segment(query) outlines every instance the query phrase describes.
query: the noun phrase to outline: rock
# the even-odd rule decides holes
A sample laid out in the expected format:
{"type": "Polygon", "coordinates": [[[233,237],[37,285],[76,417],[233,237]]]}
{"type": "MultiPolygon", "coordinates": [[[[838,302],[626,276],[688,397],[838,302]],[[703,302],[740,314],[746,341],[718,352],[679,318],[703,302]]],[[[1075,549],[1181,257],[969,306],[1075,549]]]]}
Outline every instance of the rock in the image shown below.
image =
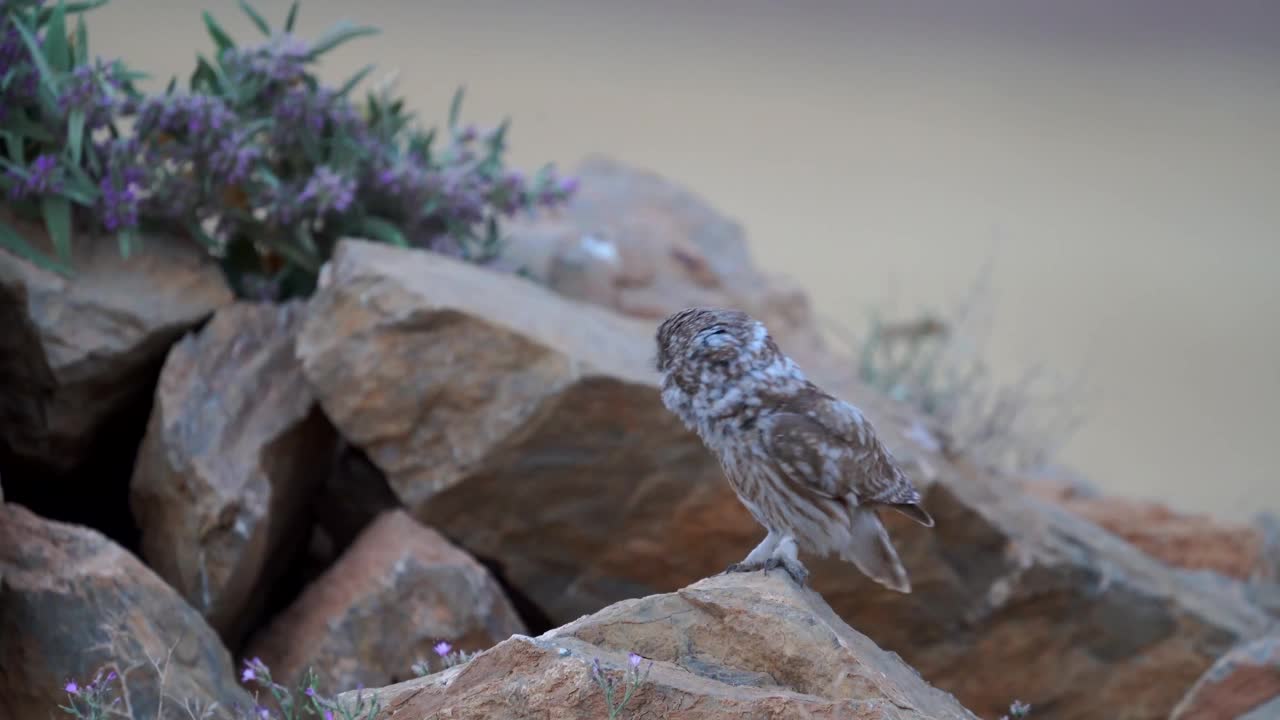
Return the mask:
{"type": "MultiPolygon", "coordinates": [[[[147,236],[131,259],[122,259],[115,244],[95,238],[77,238],[72,251],[74,275],[66,278],[0,249],[0,398],[0,444],[19,457],[55,471],[64,471],[83,459],[97,432],[122,408],[146,394],[169,345],[233,297],[219,268],[196,243],[166,236],[147,236]]],[[[48,241],[41,228],[6,216],[0,219],[19,230],[32,244],[48,249],[48,241]]]]}
{"type": "Polygon", "coordinates": [[[57,705],[68,702],[63,688],[70,679],[84,685],[101,670],[112,670],[123,677],[128,702],[136,718],[187,718],[179,706],[185,701],[251,708],[253,700],[237,685],[231,658],[212,629],[168,585],[129,553],[91,529],[45,520],[12,502],[0,507],[0,669],[0,718],[44,718],[62,714],[57,705]],[[162,669],[164,673],[164,714],[159,714],[162,669]]]}
{"type": "MultiPolygon", "coordinates": [[[[1274,702],[1280,709],[1280,632],[1273,632],[1267,636],[1247,642],[1229,652],[1220,659],[1199,679],[1173,711],[1170,720],[1241,720],[1274,702]]],[[[1258,715],[1259,720],[1264,717],[1275,718],[1279,714],[1258,715]]]]}
{"type": "Polygon", "coordinates": [[[335,435],[311,393],[294,354],[294,338],[306,307],[296,301],[285,305],[239,302],[220,309],[202,331],[184,338],[172,348],[163,368],[145,438],[139,450],[131,487],[131,507],[142,531],[142,557],[205,617],[231,647],[238,646],[247,624],[254,620],[280,570],[290,564],[307,537],[312,498],[332,460],[335,435]]]}
{"type": "MultiPolygon", "coordinates": [[[[329,281],[313,296],[311,318],[299,337],[299,356],[329,418],[387,474],[388,483],[413,514],[474,554],[498,562],[506,579],[561,624],[620,600],[680,588],[742,559],[764,534],[736,499],[711,455],[661,405],[652,361],[654,326],[561,298],[537,286],[433,255],[367,243],[343,242],[331,263],[329,281]]],[[[914,592],[906,596],[880,588],[844,562],[806,558],[813,584],[841,616],[985,717],[999,717],[1016,698],[1066,718],[1106,717],[1121,707],[1133,718],[1166,718],[1182,691],[1239,639],[1256,636],[1271,620],[1247,601],[1237,581],[1230,592],[1166,565],[1079,516],[1027,495],[1021,486],[915,448],[906,435],[913,421],[840,374],[814,374],[824,385],[860,405],[888,444],[909,466],[938,525],[927,529],[889,512],[884,517],[913,582],[914,592]]]]}
{"type": "Polygon", "coordinates": [[[559,623],[626,597],[674,589],[705,575],[729,547],[743,547],[759,534],[731,494],[714,460],[659,402],[650,325],[560,297],[536,285],[436,255],[358,241],[343,241],[329,264],[329,279],[312,298],[309,318],[298,338],[298,357],[327,415],[346,439],[364,450],[411,513],[477,555],[499,560],[503,575],[559,623]]]}
{"type": "Polygon", "coordinates": [[[400,510],[385,513],[372,523],[326,573],[309,585],[297,601],[252,641],[247,655],[260,657],[276,677],[295,681],[310,667],[316,670],[326,687],[338,689],[385,685],[411,675],[414,662],[437,658],[431,648],[442,639],[463,652],[485,649],[525,629],[496,582],[483,567],[436,532],[420,525],[400,510]]]}
{"type": "MultiPolygon", "coordinates": [[[[844,720],[977,720],[951,696],[928,685],[913,669],[846,624],[812,591],[802,591],[778,572],[712,577],[673,593],[624,601],[535,638],[515,637],[501,643],[467,663],[435,674],[381,689],[372,693],[384,710],[377,717],[447,717],[455,719],[609,717],[603,693],[591,678],[594,660],[613,681],[624,684],[631,651],[645,657],[640,670],[643,680],[619,717],[673,720],[719,720],[733,718],[828,718],[844,720]]],[[[353,704],[355,693],[345,693],[338,702],[353,704]]]]}
{"type": "Polygon", "coordinates": [[[653,173],[625,166],[600,156],[587,158],[575,171],[582,185],[565,209],[508,222],[506,260],[522,265],[532,276],[562,294],[653,322],[676,310],[695,305],[732,306],[751,313],[777,329],[778,338],[803,357],[818,352],[824,345],[807,295],[790,279],[760,272],[752,262],[743,229],[692,192],[653,173]]]}
{"type": "Polygon", "coordinates": [[[1153,557],[1173,567],[1191,570],[1207,570],[1245,581],[1263,569],[1265,537],[1261,528],[1248,525],[1233,525],[1207,515],[1176,513],[1160,503],[1112,497],[1085,496],[1062,484],[1035,483],[1027,485],[1029,492],[1048,499],[1125,539],[1153,557]]]}

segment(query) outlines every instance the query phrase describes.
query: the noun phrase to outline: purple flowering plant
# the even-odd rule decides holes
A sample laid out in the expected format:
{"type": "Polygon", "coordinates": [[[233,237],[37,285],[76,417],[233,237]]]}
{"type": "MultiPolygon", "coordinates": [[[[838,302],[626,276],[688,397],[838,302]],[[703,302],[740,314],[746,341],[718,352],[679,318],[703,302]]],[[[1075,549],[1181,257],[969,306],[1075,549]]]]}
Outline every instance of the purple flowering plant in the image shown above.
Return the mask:
{"type": "Polygon", "coordinates": [[[137,93],[132,82],[142,76],[127,70],[121,63],[90,60],[83,12],[103,4],[106,0],[51,5],[43,0],[5,0],[0,3],[0,201],[11,215],[44,223],[57,257],[49,257],[26,242],[9,224],[0,220],[0,245],[48,268],[64,270],[70,257],[72,229],[85,226],[115,234],[126,256],[136,240],[138,207],[146,175],[123,144],[116,120],[137,93]],[[76,15],[75,31],[68,31],[68,18],[76,15]]]}
{"type": "Polygon", "coordinates": [[[500,248],[499,220],[526,209],[558,206],[574,192],[574,181],[559,178],[549,165],[529,181],[504,167],[506,124],[485,134],[459,124],[461,90],[454,97],[444,146],[436,149],[436,131],[420,131],[402,99],[372,91],[361,104],[351,98],[354,89],[373,69],[366,67],[337,88],[325,86],[312,71],[318,58],[348,40],[377,32],[368,27],[339,24],[311,43],[293,33],[298,6],[296,1],[278,32],[250,4],[240,6],[264,37],[260,43],[238,45],[207,12],[203,17],[216,51],[212,58],[200,57],[187,92],[170,91],[142,102],[136,132],[165,154],[166,198],[178,220],[220,257],[241,294],[272,298],[310,293],[319,269],[342,237],[353,236],[451,254],[482,264],[495,258],[500,248]]]}
{"type": "Polygon", "coordinates": [[[45,7],[44,0],[3,0],[0,11],[0,202],[33,219],[42,218],[58,258],[42,257],[9,226],[0,223],[0,244],[45,265],[66,269],[73,229],[115,235],[127,256],[145,229],[185,234],[203,243],[241,295],[274,299],[310,293],[319,269],[341,237],[353,236],[454,255],[480,264],[495,260],[501,247],[500,222],[522,211],[560,206],[577,187],[548,164],[530,178],[505,167],[507,121],[486,133],[459,123],[462,90],[455,94],[444,133],[421,129],[401,98],[379,90],[357,103],[351,95],[372,68],[365,68],[338,87],[326,87],[314,74],[314,65],[328,50],[377,30],[342,23],[312,42],[295,35],[296,1],[278,31],[245,1],[239,5],[264,38],[254,44],[238,44],[207,11],[202,17],[215,47],[211,56],[200,55],[185,90],[173,79],[162,93],[142,94],[131,83],[142,75],[89,57],[82,17],[72,38],[66,32],[67,15],[103,4],[106,0],[45,7]]]}
{"type": "Polygon", "coordinates": [[[362,691],[358,692],[355,702],[338,702],[336,698],[328,696],[319,690],[319,678],[312,668],[308,668],[294,690],[275,681],[267,665],[256,657],[244,661],[240,681],[249,686],[255,697],[255,706],[247,716],[264,720],[297,720],[312,717],[328,720],[372,720],[380,713],[380,705],[375,696],[365,696],[362,691]]]}

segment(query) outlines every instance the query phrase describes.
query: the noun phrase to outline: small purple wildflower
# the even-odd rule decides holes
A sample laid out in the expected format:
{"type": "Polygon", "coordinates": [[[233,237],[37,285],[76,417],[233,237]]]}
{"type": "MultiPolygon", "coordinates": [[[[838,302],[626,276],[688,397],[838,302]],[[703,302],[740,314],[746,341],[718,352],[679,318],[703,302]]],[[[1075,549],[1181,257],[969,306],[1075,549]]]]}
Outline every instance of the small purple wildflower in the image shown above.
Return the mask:
{"type": "Polygon", "coordinates": [[[433,649],[439,657],[446,657],[452,649],[452,645],[446,641],[441,641],[434,646],[433,649]]]}
{"type": "Polygon", "coordinates": [[[310,208],[315,215],[323,215],[329,212],[345,212],[354,200],[356,185],[354,180],[339,174],[327,166],[319,166],[314,172],[303,188],[297,199],[302,206],[310,208]]]}
{"type": "Polygon", "coordinates": [[[629,654],[628,658],[628,662],[631,668],[635,669],[638,668],[643,658],[640,655],[633,652],[629,654]]]}
{"type": "Polygon", "coordinates": [[[99,184],[100,195],[99,200],[99,209],[103,226],[111,233],[118,230],[135,228],[138,224],[139,187],[135,184],[129,183],[118,186],[109,176],[101,180],[99,184]]]}
{"type": "Polygon", "coordinates": [[[242,673],[241,681],[246,683],[251,681],[256,680],[256,674],[254,670],[250,667],[245,667],[242,673]]]}
{"type": "Polygon", "coordinates": [[[316,691],[314,687],[307,687],[304,692],[305,695],[309,697],[313,697],[316,695],[316,691]]]}
{"type": "Polygon", "coordinates": [[[75,681],[69,681],[66,685],[64,689],[68,694],[73,695],[77,695],[80,693],[80,689],[75,681]]]}
{"type": "Polygon", "coordinates": [[[59,192],[63,188],[56,157],[51,154],[41,154],[26,168],[25,175],[12,170],[9,173],[14,184],[10,191],[11,198],[16,200],[34,196],[39,196],[54,192],[59,192]]]}
{"type": "Polygon", "coordinates": [[[324,720],[334,720],[334,716],[332,710],[326,710],[324,713],[324,720]]]}

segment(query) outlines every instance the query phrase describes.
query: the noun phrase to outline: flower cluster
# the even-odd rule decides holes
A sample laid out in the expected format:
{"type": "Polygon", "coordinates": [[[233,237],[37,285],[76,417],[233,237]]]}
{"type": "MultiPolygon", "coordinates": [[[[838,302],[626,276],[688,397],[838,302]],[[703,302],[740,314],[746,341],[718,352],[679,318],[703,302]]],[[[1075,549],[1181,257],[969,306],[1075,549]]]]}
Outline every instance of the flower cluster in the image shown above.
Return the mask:
{"type": "Polygon", "coordinates": [[[74,680],[69,680],[64,687],[69,703],[59,707],[70,716],[84,720],[100,720],[113,714],[120,702],[120,697],[116,694],[113,686],[118,676],[114,671],[104,672],[99,670],[93,681],[82,686],[74,680]]]}
{"type": "Polygon", "coordinates": [[[633,652],[628,654],[628,666],[622,683],[616,683],[601,666],[598,658],[592,661],[591,677],[604,693],[610,720],[617,718],[633,696],[635,692],[647,679],[653,664],[651,660],[642,673],[641,666],[643,659],[639,654],[633,652]],[[618,689],[623,689],[624,693],[615,706],[614,698],[618,689]]]}
{"type": "MultiPolygon", "coordinates": [[[[550,165],[529,177],[504,167],[506,124],[485,132],[457,123],[461,94],[451,107],[446,139],[438,143],[436,130],[419,131],[401,99],[380,91],[358,105],[350,97],[363,72],[337,88],[325,86],[310,69],[321,54],[372,29],[340,26],[311,43],[294,34],[292,9],[283,29],[275,31],[248,5],[241,6],[268,39],[259,44],[239,46],[209,15],[205,19],[217,50],[212,61],[202,58],[187,87],[149,96],[137,92],[124,65],[88,59],[83,25],[69,38],[62,5],[51,12],[29,12],[39,0],[5,0],[0,8],[0,128],[19,138],[26,157],[0,157],[0,190],[30,216],[43,215],[59,252],[69,252],[69,228],[89,226],[121,238],[121,246],[144,226],[189,234],[205,244],[240,292],[270,299],[310,292],[319,269],[341,237],[353,236],[456,255],[479,263],[495,259],[502,243],[499,222],[526,210],[560,207],[576,192],[576,180],[559,177],[550,165]],[[30,56],[40,42],[48,51],[47,62],[30,56]],[[122,132],[117,122],[128,120],[132,126],[122,132]]],[[[16,233],[0,232],[0,243],[13,244],[16,233]]]]}
{"type": "Polygon", "coordinates": [[[255,691],[255,705],[250,711],[252,720],[297,720],[303,717],[319,717],[325,720],[371,720],[378,715],[380,708],[376,698],[369,699],[359,692],[354,704],[338,703],[334,698],[325,696],[318,688],[317,676],[312,669],[307,671],[295,691],[273,680],[269,669],[259,658],[255,657],[245,661],[241,674],[241,682],[267,692],[268,697],[263,697],[255,691]]]}

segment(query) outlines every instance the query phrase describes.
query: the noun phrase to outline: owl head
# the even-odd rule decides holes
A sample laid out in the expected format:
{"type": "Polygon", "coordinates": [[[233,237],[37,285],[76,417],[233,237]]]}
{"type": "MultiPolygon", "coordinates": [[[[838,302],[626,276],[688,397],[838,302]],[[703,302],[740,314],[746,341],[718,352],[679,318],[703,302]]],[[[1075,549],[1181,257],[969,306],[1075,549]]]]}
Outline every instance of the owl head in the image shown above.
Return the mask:
{"type": "Polygon", "coordinates": [[[763,325],[743,312],[730,309],[689,308],[673,313],[659,325],[656,335],[657,350],[656,365],[659,372],[668,373],[678,366],[686,364],[695,365],[725,363],[760,352],[768,337],[763,325]]]}

